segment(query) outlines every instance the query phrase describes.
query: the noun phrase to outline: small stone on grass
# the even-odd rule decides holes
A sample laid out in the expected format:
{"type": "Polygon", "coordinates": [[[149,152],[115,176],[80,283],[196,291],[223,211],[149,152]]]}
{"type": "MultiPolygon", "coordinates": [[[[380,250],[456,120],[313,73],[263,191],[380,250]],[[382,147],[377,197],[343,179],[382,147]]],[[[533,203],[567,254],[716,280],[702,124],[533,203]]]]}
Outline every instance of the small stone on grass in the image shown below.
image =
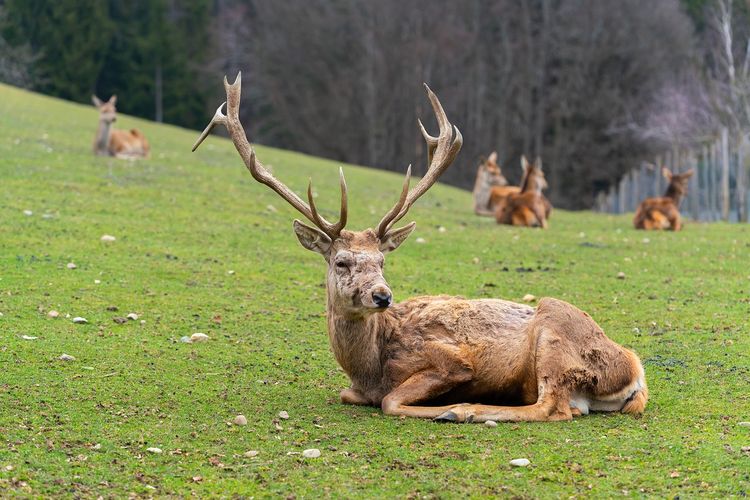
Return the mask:
{"type": "Polygon", "coordinates": [[[106,234],[102,236],[101,236],[100,240],[103,242],[112,242],[116,241],[116,237],[106,234]]]}
{"type": "Polygon", "coordinates": [[[748,427],[750,427],[750,421],[743,421],[738,423],[739,426],[748,427]]]}
{"type": "Polygon", "coordinates": [[[185,343],[192,343],[192,341],[190,337],[188,336],[183,336],[180,338],[180,342],[185,343]]]}
{"type": "Polygon", "coordinates": [[[490,427],[497,427],[498,425],[496,421],[489,420],[485,422],[485,426],[490,427]]]}
{"type": "Polygon", "coordinates": [[[161,448],[156,447],[150,447],[145,450],[148,452],[154,454],[160,454],[164,452],[160,449],[161,448]]]}
{"type": "Polygon", "coordinates": [[[78,324],[84,324],[88,323],[87,319],[82,317],[74,317],[72,320],[73,323],[78,324]]]}
{"type": "Polygon", "coordinates": [[[289,419],[289,415],[288,412],[284,411],[280,411],[278,415],[280,419],[289,419]]]}
{"type": "Polygon", "coordinates": [[[27,216],[31,216],[33,215],[33,211],[29,210],[25,210],[24,209],[23,214],[27,216]]]}
{"type": "Polygon", "coordinates": [[[72,270],[77,268],[77,265],[75,263],[71,262],[66,265],[67,269],[71,269],[72,270]]]}
{"type": "Polygon", "coordinates": [[[258,456],[259,452],[256,450],[251,450],[244,453],[244,456],[248,458],[253,458],[257,456],[258,456]]]}
{"type": "Polygon", "coordinates": [[[525,467],[529,465],[530,463],[531,462],[527,459],[523,458],[518,458],[520,459],[514,459],[510,461],[510,465],[514,466],[515,467],[525,467]]]}
{"type": "Polygon", "coordinates": [[[193,342],[203,342],[209,340],[210,337],[204,333],[195,333],[190,336],[190,340],[193,342]]]}
{"type": "Polygon", "coordinates": [[[63,353],[58,359],[62,361],[75,361],[76,358],[73,356],[63,353]]]}
{"type": "Polygon", "coordinates": [[[60,316],[60,314],[58,311],[54,310],[50,310],[47,314],[48,317],[52,318],[56,318],[60,316]]]}
{"type": "Polygon", "coordinates": [[[307,449],[302,452],[302,456],[305,458],[317,458],[321,456],[321,453],[319,449],[307,449]]]}
{"type": "Polygon", "coordinates": [[[618,272],[617,275],[617,279],[624,280],[626,277],[625,273],[623,272],[618,272]]]}
{"type": "Polygon", "coordinates": [[[125,317],[129,320],[133,320],[133,321],[138,319],[140,317],[135,313],[130,313],[125,317]]]}
{"type": "Polygon", "coordinates": [[[530,294],[527,294],[523,296],[522,300],[525,302],[532,302],[536,300],[536,298],[534,295],[530,294]]]}
{"type": "Polygon", "coordinates": [[[233,420],[233,424],[240,426],[244,426],[247,425],[248,421],[246,417],[245,416],[240,414],[236,416],[233,420]]]}

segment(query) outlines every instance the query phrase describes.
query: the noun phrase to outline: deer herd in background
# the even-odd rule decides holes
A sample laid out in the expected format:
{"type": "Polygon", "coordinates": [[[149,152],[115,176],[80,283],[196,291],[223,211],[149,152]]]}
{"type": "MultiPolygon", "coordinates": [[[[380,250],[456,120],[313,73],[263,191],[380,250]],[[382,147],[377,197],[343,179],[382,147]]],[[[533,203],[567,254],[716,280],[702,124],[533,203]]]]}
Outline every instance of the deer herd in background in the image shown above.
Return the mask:
{"type": "MultiPolygon", "coordinates": [[[[482,159],[478,168],[473,193],[475,214],[482,216],[494,216],[498,224],[530,227],[547,228],[552,206],[543,192],[548,186],[542,167],[541,158],[537,156],[533,163],[529,163],[525,155],[521,157],[522,177],[519,186],[509,186],[497,162],[498,154],[494,150],[486,159],[482,159]]],[[[92,102],[99,112],[99,121],[93,145],[94,154],[98,156],[108,156],[124,159],[149,158],[150,146],[145,136],[137,129],[125,130],[115,129],[117,95],[112,95],[108,101],[103,101],[93,94],[92,102]]],[[[682,198],[686,195],[689,178],[693,175],[693,169],[681,174],[674,174],[664,166],[662,172],[669,184],[664,196],[644,200],[636,211],[633,222],[636,229],[663,229],[679,231],[682,225],[679,209],[682,198]]]]}
{"type": "MultiPolygon", "coordinates": [[[[494,216],[498,224],[531,227],[547,228],[552,206],[542,191],[548,187],[542,168],[542,158],[538,157],[530,164],[525,156],[521,156],[522,176],[520,186],[511,186],[503,175],[497,161],[498,154],[494,150],[486,159],[482,159],[477,171],[473,192],[475,214],[482,216],[494,216]]],[[[648,198],[641,203],[636,211],[633,222],[635,229],[680,231],[682,226],[679,209],[682,199],[686,194],[689,180],[694,173],[692,169],[680,174],[675,174],[663,166],[662,174],[668,182],[668,187],[663,197],[648,198]]]]}

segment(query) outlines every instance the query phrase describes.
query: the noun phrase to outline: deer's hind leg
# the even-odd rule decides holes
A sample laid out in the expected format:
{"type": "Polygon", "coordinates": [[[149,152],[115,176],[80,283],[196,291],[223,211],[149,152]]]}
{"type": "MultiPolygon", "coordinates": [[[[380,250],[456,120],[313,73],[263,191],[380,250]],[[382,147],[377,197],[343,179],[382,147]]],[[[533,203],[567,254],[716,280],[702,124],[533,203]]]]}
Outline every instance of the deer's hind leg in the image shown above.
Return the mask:
{"type": "Polygon", "coordinates": [[[550,328],[538,326],[538,337],[536,353],[536,381],[538,389],[538,398],[536,403],[524,406],[500,406],[476,404],[458,405],[435,418],[440,421],[467,422],[505,421],[510,422],[531,421],[553,421],[570,420],[580,414],[579,410],[571,408],[571,396],[575,391],[596,384],[596,375],[581,365],[580,361],[566,352],[563,339],[550,328]]]}

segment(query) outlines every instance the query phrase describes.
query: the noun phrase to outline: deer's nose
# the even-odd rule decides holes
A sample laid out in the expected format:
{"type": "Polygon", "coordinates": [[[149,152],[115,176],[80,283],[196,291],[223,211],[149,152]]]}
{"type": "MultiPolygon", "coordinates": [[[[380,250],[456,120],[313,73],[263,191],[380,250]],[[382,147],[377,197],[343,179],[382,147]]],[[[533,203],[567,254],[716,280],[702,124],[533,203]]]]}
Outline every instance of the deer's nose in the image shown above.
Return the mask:
{"type": "Polygon", "coordinates": [[[392,299],[392,295],[388,292],[384,292],[380,291],[378,292],[373,292],[372,297],[377,307],[382,308],[386,308],[391,305],[392,299]]]}

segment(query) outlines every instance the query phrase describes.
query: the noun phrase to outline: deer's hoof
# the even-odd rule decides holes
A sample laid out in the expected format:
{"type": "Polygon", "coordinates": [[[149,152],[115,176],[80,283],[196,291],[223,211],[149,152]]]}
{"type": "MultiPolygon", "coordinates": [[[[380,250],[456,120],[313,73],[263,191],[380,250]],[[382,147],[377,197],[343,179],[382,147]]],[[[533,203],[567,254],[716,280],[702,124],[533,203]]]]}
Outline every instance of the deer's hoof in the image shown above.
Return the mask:
{"type": "Polygon", "coordinates": [[[457,407],[440,415],[433,420],[443,422],[468,423],[472,423],[474,420],[474,416],[473,412],[469,411],[462,407],[457,407]]]}
{"type": "Polygon", "coordinates": [[[458,422],[459,418],[457,414],[450,410],[434,418],[433,420],[437,422],[458,422]]]}

